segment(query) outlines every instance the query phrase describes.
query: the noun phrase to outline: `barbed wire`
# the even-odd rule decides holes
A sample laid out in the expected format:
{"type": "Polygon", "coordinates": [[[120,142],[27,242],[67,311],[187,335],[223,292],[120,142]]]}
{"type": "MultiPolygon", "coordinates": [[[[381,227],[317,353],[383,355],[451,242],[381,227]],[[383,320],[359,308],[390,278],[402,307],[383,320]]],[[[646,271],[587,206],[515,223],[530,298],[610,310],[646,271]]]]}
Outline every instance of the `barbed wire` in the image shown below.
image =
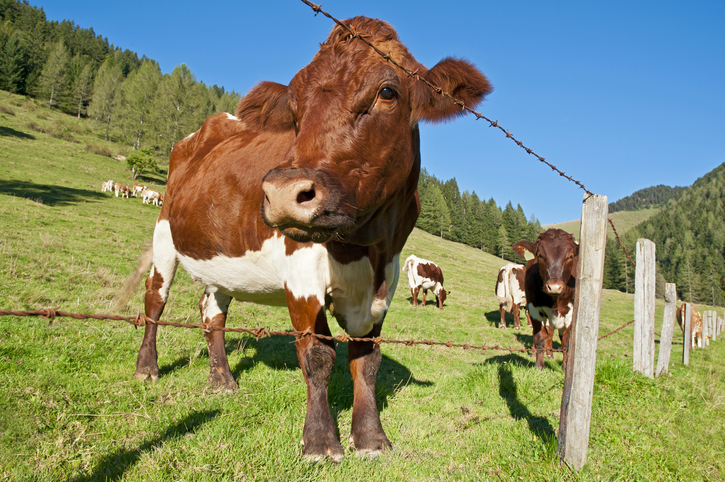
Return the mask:
{"type": "MultiPolygon", "coordinates": [[[[204,323],[183,323],[160,320],[154,320],[139,313],[134,317],[102,314],[85,314],[64,312],[57,308],[46,308],[37,310],[0,310],[0,316],[32,317],[37,316],[48,320],[51,325],[57,317],[68,317],[79,320],[92,319],[102,321],[110,320],[115,321],[124,321],[136,327],[142,327],[147,324],[152,324],[192,329],[200,329],[207,334],[216,331],[250,334],[257,339],[274,336],[293,336],[298,339],[309,336],[328,341],[337,341],[342,343],[351,341],[364,342],[371,342],[377,345],[385,343],[409,346],[421,345],[436,346],[444,346],[448,348],[459,348],[486,351],[494,350],[512,353],[529,353],[533,355],[539,351],[560,352],[566,351],[562,348],[556,349],[521,348],[505,347],[498,345],[478,345],[467,343],[455,343],[448,341],[422,340],[418,341],[413,339],[402,340],[396,339],[384,339],[380,337],[367,338],[363,337],[351,337],[344,333],[336,336],[314,333],[308,330],[302,331],[295,330],[281,331],[273,331],[263,327],[253,328],[238,328],[214,326],[204,323]]],[[[620,331],[635,321],[633,320],[609,333],[599,337],[598,341],[620,331]]]]}

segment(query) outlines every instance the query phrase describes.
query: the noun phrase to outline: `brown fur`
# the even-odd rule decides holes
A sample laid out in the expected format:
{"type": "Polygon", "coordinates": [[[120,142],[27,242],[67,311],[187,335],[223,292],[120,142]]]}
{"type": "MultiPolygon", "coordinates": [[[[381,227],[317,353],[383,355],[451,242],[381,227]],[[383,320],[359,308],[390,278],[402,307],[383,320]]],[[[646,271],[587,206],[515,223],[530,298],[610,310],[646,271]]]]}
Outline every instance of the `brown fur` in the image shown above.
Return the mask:
{"type": "MultiPolygon", "coordinates": [[[[697,346],[703,349],[703,322],[702,317],[695,306],[696,305],[690,304],[692,309],[691,318],[691,326],[690,324],[691,333],[690,337],[691,343],[691,348],[695,348],[697,346]]],[[[676,314],[676,320],[684,334],[685,312],[685,302],[678,307],[676,314]]]]}

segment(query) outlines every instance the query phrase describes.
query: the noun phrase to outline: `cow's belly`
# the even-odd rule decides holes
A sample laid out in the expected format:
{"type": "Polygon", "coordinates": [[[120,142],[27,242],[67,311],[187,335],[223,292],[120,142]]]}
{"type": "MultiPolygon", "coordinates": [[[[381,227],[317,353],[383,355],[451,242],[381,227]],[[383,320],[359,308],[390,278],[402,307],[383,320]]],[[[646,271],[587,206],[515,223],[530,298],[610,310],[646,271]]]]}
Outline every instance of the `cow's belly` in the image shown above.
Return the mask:
{"type": "Polygon", "coordinates": [[[180,263],[193,278],[210,288],[222,291],[241,301],[246,301],[269,305],[286,306],[285,287],[297,298],[315,298],[324,306],[324,296],[329,284],[326,249],[319,245],[302,248],[289,255],[285,253],[284,237],[276,235],[265,241],[260,251],[251,251],[240,257],[216,256],[208,260],[199,260],[180,254],[178,255],[180,263]]]}
{"type": "Polygon", "coordinates": [[[573,310],[571,304],[568,305],[569,309],[566,315],[561,315],[550,307],[537,307],[532,304],[534,303],[529,303],[528,307],[531,318],[543,323],[547,324],[558,330],[563,330],[571,325],[573,310]]]}

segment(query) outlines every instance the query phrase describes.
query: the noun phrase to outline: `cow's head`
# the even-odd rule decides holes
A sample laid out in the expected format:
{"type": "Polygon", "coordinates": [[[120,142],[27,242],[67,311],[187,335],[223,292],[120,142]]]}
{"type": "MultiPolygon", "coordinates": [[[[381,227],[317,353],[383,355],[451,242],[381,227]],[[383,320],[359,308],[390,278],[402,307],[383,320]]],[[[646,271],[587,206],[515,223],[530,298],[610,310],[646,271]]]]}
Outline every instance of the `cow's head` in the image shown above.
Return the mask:
{"type": "MultiPolygon", "coordinates": [[[[375,242],[382,222],[400,222],[391,212],[402,199],[408,205],[415,197],[420,166],[418,121],[442,121],[464,113],[459,107],[387,61],[366,44],[338,25],[333,30],[310,64],[298,72],[288,86],[267,82],[260,83],[244,97],[237,110],[237,117],[250,125],[273,131],[294,131],[295,137],[290,150],[275,169],[269,171],[263,181],[264,196],[262,211],[265,222],[294,240],[324,242],[332,238],[363,244],[375,242]]],[[[395,30],[383,21],[361,17],[357,17],[344,22],[352,31],[366,39],[397,62],[472,107],[478,104],[492,89],[486,77],[467,61],[447,58],[429,70],[417,62],[398,39],[395,30]]]]}
{"type": "Polygon", "coordinates": [[[519,241],[513,245],[513,249],[516,253],[530,261],[528,269],[534,269],[532,263],[537,265],[539,274],[543,282],[543,292],[551,296],[557,296],[563,293],[565,286],[573,287],[575,282],[577,260],[579,247],[571,234],[559,229],[550,229],[539,235],[535,243],[527,241],[519,241]]]}

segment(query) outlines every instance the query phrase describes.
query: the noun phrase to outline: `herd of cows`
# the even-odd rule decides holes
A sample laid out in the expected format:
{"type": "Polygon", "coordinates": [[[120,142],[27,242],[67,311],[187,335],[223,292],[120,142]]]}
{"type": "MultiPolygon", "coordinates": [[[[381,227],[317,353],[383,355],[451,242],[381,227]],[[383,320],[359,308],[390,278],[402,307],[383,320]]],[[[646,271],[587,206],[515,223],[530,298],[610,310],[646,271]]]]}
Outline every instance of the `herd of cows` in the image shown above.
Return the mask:
{"type": "Polygon", "coordinates": [[[134,183],[130,188],[126,185],[109,180],[102,183],[101,192],[114,192],[116,197],[126,198],[137,197],[141,193],[143,204],[152,204],[156,206],[162,206],[164,198],[163,194],[158,191],[149,189],[144,185],[134,183]]]}

